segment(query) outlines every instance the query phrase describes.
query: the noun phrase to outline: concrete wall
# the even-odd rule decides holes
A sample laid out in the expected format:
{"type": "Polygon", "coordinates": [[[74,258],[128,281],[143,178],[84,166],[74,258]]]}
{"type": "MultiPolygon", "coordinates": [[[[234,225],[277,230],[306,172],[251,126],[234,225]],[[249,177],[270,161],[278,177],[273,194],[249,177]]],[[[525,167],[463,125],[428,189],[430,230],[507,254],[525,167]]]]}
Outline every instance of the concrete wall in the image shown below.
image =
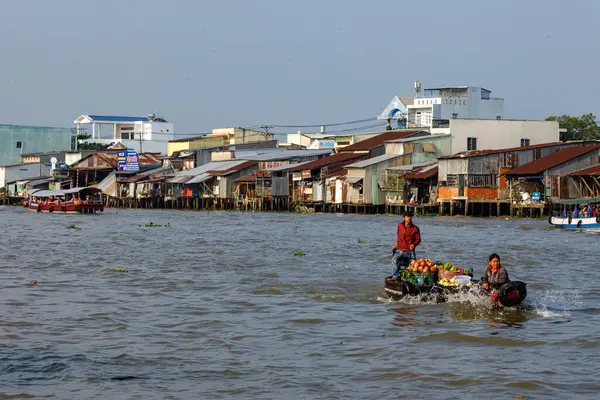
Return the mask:
{"type": "Polygon", "coordinates": [[[521,146],[521,139],[529,139],[531,145],[554,142],[559,142],[559,129],[557,121],[502,120],[487,120],[479,119],[475,120],[463,119],[449,119],[450,128],[431,128],[432,134],[443,133],[450,133],[452,137],[451,155],[467,150],[467,138],[472,137],[477,138],[477,150],[510,148],[521,146]]]}
{"type": "Polygon", "coordinates": [[[21,154],[34,153],[41,153],[53,151],[72,150],[75,144],[76,130],[71,128],[40,127],[34,126],[8,125],[0,125],[0,165],[7,165],[19,163],[21,154]],[[19,141],[21,148],[17,147],[19,141]]]}

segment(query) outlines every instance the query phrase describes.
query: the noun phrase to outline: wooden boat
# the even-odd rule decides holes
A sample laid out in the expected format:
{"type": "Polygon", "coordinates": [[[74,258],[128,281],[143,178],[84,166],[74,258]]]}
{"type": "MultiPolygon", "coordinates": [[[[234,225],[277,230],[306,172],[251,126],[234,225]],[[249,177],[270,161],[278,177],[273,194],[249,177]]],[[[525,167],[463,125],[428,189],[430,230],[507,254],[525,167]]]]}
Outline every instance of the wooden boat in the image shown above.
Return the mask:
{"type": "Polygon", "coordinates": [[[600,213],[594,214],[593,210],[597,210],[600,205],[600,199],[577,199],[573,200],[563,200],[553,205],[554,211],[548,218],[548,222],[556,228],[561,229],[585,229],[600,230],[600,213]],[[588,212],[582,212],[580,208],[583,203],[588,206],[588,212]]]}
{"type": "Polygon", "coordinates": [[[484,289],[477,283],[469,287],[464,286],[452,287],[442,286],[438,284],[430,285],[415,285],[409,282],[394,280],[387,277],[385,281],[384,290],[390,299],[395,300],[400,300],[407,296],[420,296],[421,301],[425,301],[432,300],[438,303],[445,302],[448,296],[453,294],[470,292],[471,293],[489,297],[492,303],[506,307],[512,307],[520,305],[527,295],[526,283],[519,281],[512,281],[502,285],[496,289],[488,290],[484,289]]]}
{"type": "Polygon", "coordinates": [[[34,212],[41,212],[69,214],[78,213],[91,214],[104,211],[104,205],[102,193],[100,189],[89,187],[78,187],[76,188],[57,190],[36,190],[29,193],[29,201],[27,205],[28,210],[34,212]]]}

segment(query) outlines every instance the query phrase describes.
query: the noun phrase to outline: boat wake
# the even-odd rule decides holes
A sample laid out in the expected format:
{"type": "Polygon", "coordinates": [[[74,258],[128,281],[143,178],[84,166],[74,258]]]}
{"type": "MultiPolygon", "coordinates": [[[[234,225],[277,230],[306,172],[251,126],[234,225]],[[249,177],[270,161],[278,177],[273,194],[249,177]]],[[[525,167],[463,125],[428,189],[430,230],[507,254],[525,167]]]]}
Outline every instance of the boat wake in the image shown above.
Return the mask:
{"type": "Polygon", "coordinates": [[[531,306],[533,312],[538,315],[544,318],[552,318],[569,317],[573,311],[582,307],[583,303],[581,294],[577,290],[567,291],[546,290],[537,293],[531,306]]]}

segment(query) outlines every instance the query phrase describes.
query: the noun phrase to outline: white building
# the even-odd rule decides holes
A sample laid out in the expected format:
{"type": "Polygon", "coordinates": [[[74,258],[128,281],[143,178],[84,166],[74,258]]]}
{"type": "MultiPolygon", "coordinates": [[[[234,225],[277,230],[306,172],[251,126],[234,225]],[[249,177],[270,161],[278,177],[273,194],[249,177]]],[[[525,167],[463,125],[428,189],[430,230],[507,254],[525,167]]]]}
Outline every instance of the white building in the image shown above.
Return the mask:
{"type": "Polygon", "coordinates": [[[558,121],[522,120],[462,119],[450,119],[446,120],[434,121],[433,126],[430,130],[432,137],[439,134],[451,134],[450,154],[473,150],[486,150],[512,148],[556,142],[560,141],[558,121]]]}
{"type": "Polygon", "coordinates": [[[12,182],[29,178],[45,176],[50,176],[50,165],[46,165],[38,162],[39,163],[26,163],[11,165],[0,165],[0,187],[6,186],[8,182],[12,182]]]}
{"type": "Polygon", "coordinates": [[[504,118],[504,98],[491,97],[491,91],[482,87],[460,86],[455,86],[432,88],[421,90],[421,82],[415,81],[415,97],[413,98],[395,96],[378,118],[383,120],[388,119],[401,121],[406,124],[408,128],[419,127],[431,127],[434,120],[446,120],[455,118],[486,119],[496,120],[504,118]]]}
{"type": "Polygon", "coordinates": [[[168,141],[175,139],[174,124],[157,117],[153,114],[150,114],[146,117],[113,116],[91,115],[81,115],[74,122],[76,125],[78,133],[89,133],[91,137],[88,141],[102,144],[121,143],[125,146],[139,152],[157,152],[167,154],[168,146],[168,141]]]}

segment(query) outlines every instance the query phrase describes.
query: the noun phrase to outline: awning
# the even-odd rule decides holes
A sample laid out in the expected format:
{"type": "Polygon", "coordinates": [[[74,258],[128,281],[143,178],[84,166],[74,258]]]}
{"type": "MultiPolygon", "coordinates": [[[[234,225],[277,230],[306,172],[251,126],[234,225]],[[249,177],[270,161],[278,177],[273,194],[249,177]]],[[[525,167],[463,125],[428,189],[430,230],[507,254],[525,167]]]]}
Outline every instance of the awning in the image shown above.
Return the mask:
{"type": "Polygon", "coordinates": [[[350,177],[346,176],[346,182],[353,184],[355,184],[363,180],[363,178],[361,177],[350,177]]]}

